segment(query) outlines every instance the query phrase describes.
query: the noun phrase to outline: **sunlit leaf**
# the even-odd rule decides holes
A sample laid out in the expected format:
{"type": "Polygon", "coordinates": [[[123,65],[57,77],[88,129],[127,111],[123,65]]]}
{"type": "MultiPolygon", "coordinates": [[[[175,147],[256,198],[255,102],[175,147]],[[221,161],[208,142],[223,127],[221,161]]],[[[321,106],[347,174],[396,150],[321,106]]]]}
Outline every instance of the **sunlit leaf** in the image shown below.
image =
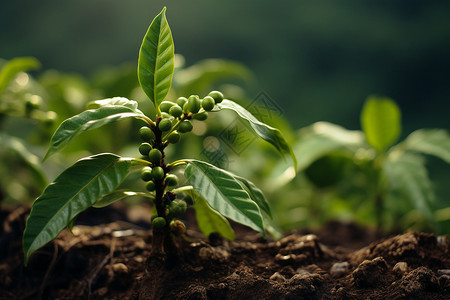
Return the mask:
{"type": "Polygon", "coordinates": [[[401,114],[400,110],[394,101],[388,98],[381,98],[373,96],[368,98],[364,105],[361,115],[361,123],[363,131],[364,132],[368,143],[379,152],[383,152],[397,140],[401,132],[401,114]]]}
{"type": "Polygon", "coordinates": [[[219,103],[215,106],[219,109],[226,109],[231,110],[235,112],[243,119],[248,121],[250,125],[257,135],[274,146],[281,154],[285,154],[290,155],[294,163],[296,170],[297,168],[297,161],[291,147],[278,129],[272,127],[258,120],[249,112],[244,108],[238,104],[230,100],[226,99],[219,103]]]}
{"type": "Polygon", "coordinates": [[[56,237],[65,228],[70,225],[72,220],[80,213],[90,207],[100,198],[114,191],[124,179],[130,170],[131,164],[131,159],[125,159],[113,154],[104,153],[85,158],[80,160],[60,174],[44,191],[36,200],[33,205],[27,221],[23,237],[23,245],[26,263],[32,253],[56,237]]]}
{"type": "Polygon", "coordinates": [[[85,131],[97,128],[102,126],[122,119],[131,117],[141,119],[147,118],[143,114],[125,106],[119,105],[115,106],[103,106],[96,109],[88,110],[63,121],[54,134],[51,139],[50,146],[44,159],[48,158],[49,156],[62,149],[69,144],[74,137],[85,131]]]}
{"type": "Polygon", "coordinates": [[[91,102],[87,105],[87,109],[95,109],[99,108],[103,106],[124,106],[130,108],[132,111],[142,113],[142,112],[138,110],[138,104],[136,101],[127,99],[128,98],[120,97],[114,97],[112,98],[104,99],[100,100],[96,100],[91,102]]]}
{"type": "Polygon", "coordinates": [[[34,70],[40,68],[41,64],[38,60],[32,57],[18,57],[20,58],[15,58],[7,62],[4,66],[0,71],[0,92],[2,92],[9,84],[14,77],[20,72],[25,72],[30,70],[34,70]]]}
{"type": "Polygon", "coordinates": [[[164,7],[160,14],[157,15],[152,22],[144,38],[139,52],[138,69],[138,77],[140,85],[146,94],[154,104],[159,112],[159,105],[164,99],[170,90],[174,67],[174,45],[171,32],[165,15],[166,9],[164,7]]]}
{"type": "Polygon", "coordinates": [[[421,129],[413,132],[405,139],[404,144],[406,150],[410,150],[436,156],[436,157],[440,158],[450,164],[450,137],[447,131],[443,129],[421,129]]]}
{"type": "Polygon", "coordinates": [[[117,190],[97,200],[92,206],[97,208],[101,208],[123,199],[134,196],[139,196],[153,199],[154,197],[150,196],[150,194],[141,192],[136,192],[125,190],[117,190]]]}
{"type": "Polygon", "coordinates": [[[258,205],[260,209],[266,213],[269,217],[272,217],[272,215],[270,207],[263,193],[255,184],[248,180],[242,177],[233,174],[229,174],[231,175],[236,179],[247,192],[252,200],[258,205]]]}
{"type": "Polygon", "coordinates": [[[262,216],[258,205],[253,201],[248,193],[234,177],[228,172],[205,162],[194,160],[188,160],[188,165],[185,170],[184,174],[189,183],[194,187],[195,191],[205,199],[211,207],[223,215],[237,222],[250,227],[255,230],[264,234],[264,225],[262,216]]]}

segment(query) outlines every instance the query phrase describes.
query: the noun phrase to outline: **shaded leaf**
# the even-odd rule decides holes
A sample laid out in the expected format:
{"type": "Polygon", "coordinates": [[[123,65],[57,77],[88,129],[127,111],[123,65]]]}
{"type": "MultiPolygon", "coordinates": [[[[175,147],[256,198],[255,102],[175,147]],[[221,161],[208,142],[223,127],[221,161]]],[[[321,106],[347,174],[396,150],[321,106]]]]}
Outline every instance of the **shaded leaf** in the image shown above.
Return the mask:
{"type": "Polygon", "coordinates": [[[379,152],[383,152],[397,140],[401,132],[401,114],[400,110],[394,101],[388,98],[381,98],[373,96],[368,98],[364,105],[361,115],[361,124],[368,143],[379,152]]]}
{"type": "Polygon", "coordinates": [[[260,209],[266,213],[272,219],[272,215],[270,207],[263,193],[255,184],[248,180],[244,178],[230,173],[241,185],[247,192],[252,200],[258,205],[260,209]]]}
{"type": "Polygon", "coordinates": [[[201,231],[204,235],[208,237],[212,233],[219,233],[223,237],[229,240],[234,240],[235,236],[234,231],[226,218],[216,211],[209,206],[205,199],[192,189],[188,191],[183,191],[187,194],[193,199],[194,203],[193,208],[194,206],[198,226],[201,231]]]}
{"type": "Polygon", "coordinates": [[[185,170],[184,174],[189,183],[194,187],[195,191],[205,199],[211,207],[223,215],[237,222],[250,227],[255,230],[264,234],[264,227],[262,215],[257,204],[253,201],[248,193],[234,177],[228,172],[205,162],[194,160],[187,160],[188,165],[185,170]]]}
{"type": "Polygon", "coordinates": [[[48,158],[49,156],[62,149],[69,144],[74,137],[85,131],[97,128],[110,123],[126,118],[135,117],[133,118],[143,119],[147,118],[141,113],[135,111],[128,107],[120,105],[115,106],[104,106],[97,109],[88,110],[63,121],[52,137],[49,148],[45,157],[44,160],[48,158]]]}
{"type": "Polygon", "coordinates": [[[447,131],[443,129],[419,129],[410,134],[405,140],[404,142],[406,150],[410,150],[430,155],[433,155],[440,158],[450,164],[450,137],[447,131]]]}
{"type": "Polygon", "coordinates": [[[137,196],[139,196],[154,199],[150,194],[142,192],[136,192],[125,190],[117,190],[97,200],[92,206],[96,208],[101,208],[109,205],[117,201],[122,200],[128,197],[137,196]]]}
{"type": "Polygon", "coordinates": [[[165,14],[166,10],[165,6],[160,14],[155,17],[150,26],[144,38],[139,52],[138,69],[138,77],[140,85],[146,94],[154,104],[159,112],[159,105],[164,99],[170,90],[174,69],[174,45],[171,32],[165,14]]]}
{"type": "Polygon", "coordinates": [[[227,109],[232,110],[238,114],[242,118],[248,121],[250,125],[257,135],[274,146],[281,154],[285,154],[290,155],[294,163],[296,170],[297,168],[297,161],[291,147],[287,142],[279,130],[259,121],[249,112],[244,108],[238,104],[230,100],[225,99],[221,102],[215,106],[219,109],[227,109]]]}
{"type": "Polygon", "coordinates": [[[2,92],[9,84],[14,77],[20,72],[24,72],[40,68],[41,64],[38,60],[32,57],[20,57],[9,60],[0,71],[0,92],[2,92]]]}
{"type": "Polygon", "coordinates": [[[68,227],[78,214],[90,207],[100,198],[110,193],[116,189],[124,179],[130,170],[131,164],[131,159],[122,158],[113,154],[105,153],[88,157],[80,160],[60,174],[44,191],[36,200],[33,205],[29,216],[27,220],[23,238],[23,246],[25,254],[25,261],[26,263],[32,253],[56,237],[64,228],[68,227]]]}

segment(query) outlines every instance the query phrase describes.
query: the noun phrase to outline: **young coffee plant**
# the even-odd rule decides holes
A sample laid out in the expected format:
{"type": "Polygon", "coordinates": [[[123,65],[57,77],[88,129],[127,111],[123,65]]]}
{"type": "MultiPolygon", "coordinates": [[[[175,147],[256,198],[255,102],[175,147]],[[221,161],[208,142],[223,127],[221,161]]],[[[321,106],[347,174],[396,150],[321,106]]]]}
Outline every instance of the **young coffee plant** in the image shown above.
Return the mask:
{"type": "Polygon", "coordinates": [[[166,161],[165,149],[176,145],[182,136],[193,130],[192,119],[205,120],[209,114],[227,110],[235,111],[238,116],[247,121],[257,135],[274,146],[281,154],[291,156],[296,165],[293,153],[280,131],[259,121],[244,108],[231,100],[225,99],[221,92],[213,91],[203,98],[193,95],[170,101],[165,100],[171,86],[174,67],[174,45],[164,8],[151,24],[144,38],[139,52],[138,77],[140,85],[155,107],[156,113],[153,119],[139,110],[137,102],[120,97],[95,101],[95,108],[87,110],[64,121],[57,129],[52,138],[45,159],[69,144],[73,138],[85,131],[127,118],[134,118],[144,123],[139,132],[141,143],[138,148],[141,158],[128,158],[109,153],[97,154],[80,160],[60,174],[43,192],[33,204],[23,236],[23,245],[26,263],[32,253],[56,237],[65,228],[71,228],[78,214],[90,207],[102,207],[129,196],[140,195],[153,200],[153,254],[164,255],[174,244],[174,237],[184,235],[186,225],[179,219],[189,204],[194,206],[200,230],[207,235],[216,231],[229,240],[234,238],[234,232],[225,217],[249,227],[263,234],[272,214],[262,192],[252,182],[206,162],[194,159],[183,159],[170,162],[166,161]],[[116,189],[134,168],[139,167],[147,192],[141,192],[116,189]],[[184,169],[184,178],[190,184],[182,187],[175,171],[184,169]]]}

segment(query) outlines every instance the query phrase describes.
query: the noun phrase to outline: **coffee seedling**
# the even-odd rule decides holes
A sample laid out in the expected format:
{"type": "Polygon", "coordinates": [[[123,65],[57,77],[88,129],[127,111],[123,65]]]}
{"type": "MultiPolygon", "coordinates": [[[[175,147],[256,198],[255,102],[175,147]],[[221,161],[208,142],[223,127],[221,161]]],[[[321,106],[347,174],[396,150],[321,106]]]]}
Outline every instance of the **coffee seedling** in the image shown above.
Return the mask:
{"type": "Polygon", "coordinates": [[[219,91],[212,92],[201,100],[199,96],[180,97],[174,102],[165,99],[170,89],[174,70],[174,47],[171,32],[167,22],[164,8],[151,24],[143,40],[139,55],[138,68],[138,78],[141,87],[156,108],[156,114],[153,119],[139,110],[137,102],[119,97],[96,101],[98,108],[87,110],[64,121],[53,135],[45,159],[64,148],[77,134],[126,118],[134,118],[145,124],[138,130],[141,143],[139,147],[140,158],[128,158],[109,153],[96,154],[80,160],[60,174],[34,202],[24,233],[23,244],[26,262],[32,253],[56,237],[64,228],[71,226],[79,213],[90,207],[102,207],[137,193],[130,191],[116,190],[131,170],[137,168],[141,170],[141,177],[147,192],[138,194],[149,198],[153,203],[153,252],[160,255],[168,251],[173,237],[183,235],[187,229],[179,218],[186,210],[188,204],[182,199],[188,199],[196,211],[200,230],[206,235],[217,232],[229,239],[234,238],[234,233],[226,217],[265,234],[265,224],[269,224],[271,216],[270,208],[260,189],[248,180],[203,161],[192,159],[183,159],[171,162],[166,162],[165,147],[175,147],[181,136],[193,130],[192,119],[203,120],[207,119],[207,112],[217,113],[223,110],[231,110],[248,122],[257,135],[274,146],[281,154],[291,156],[296,165],[296,161],[291,149],[280,131],[259,121],[239,104],[227,99],[219,91]],[[173,170],[182,169],[189,185],[181,187],[173,170]]]}

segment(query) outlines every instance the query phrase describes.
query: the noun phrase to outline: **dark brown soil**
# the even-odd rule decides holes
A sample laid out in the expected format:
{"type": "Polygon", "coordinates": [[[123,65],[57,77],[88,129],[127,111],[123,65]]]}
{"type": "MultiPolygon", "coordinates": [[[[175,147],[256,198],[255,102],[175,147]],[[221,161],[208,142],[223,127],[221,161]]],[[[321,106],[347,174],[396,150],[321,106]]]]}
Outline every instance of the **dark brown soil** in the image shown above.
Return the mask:
{"type": "MultiPolygon", "coordinates": [[[[373,232],[351,224],[343,224],[334,222],[314,234],[301,231],[288,233],[279,241],[265,240],[259,235],[238,227],[238,239],[230,243],[216,236],[205,239],[195,230],[188,230],[183,249],[183,254],[178,261],[170,261],[161,270],[159,298],[166,299],[430,299],[450,299],[450,239],[446,236],[438,236],[426,233],[410,232],[377,240],[373,232]]],[[[122,209],[91,210],[80,217],[78,225],[89,222],[90,226],[82,225],[75,226],[73,234],[63,231],[58,238],[33,255],[27,268],[23,267],[23,256],[21,248],[21,238],[28,209],[20,207],[9,213],[0,213],[0,299],[136,299],[143,284],[146,259],[150,253],[152,236],[147,222],[138,222],[139,216],[122,213],[122,209]]]]}

